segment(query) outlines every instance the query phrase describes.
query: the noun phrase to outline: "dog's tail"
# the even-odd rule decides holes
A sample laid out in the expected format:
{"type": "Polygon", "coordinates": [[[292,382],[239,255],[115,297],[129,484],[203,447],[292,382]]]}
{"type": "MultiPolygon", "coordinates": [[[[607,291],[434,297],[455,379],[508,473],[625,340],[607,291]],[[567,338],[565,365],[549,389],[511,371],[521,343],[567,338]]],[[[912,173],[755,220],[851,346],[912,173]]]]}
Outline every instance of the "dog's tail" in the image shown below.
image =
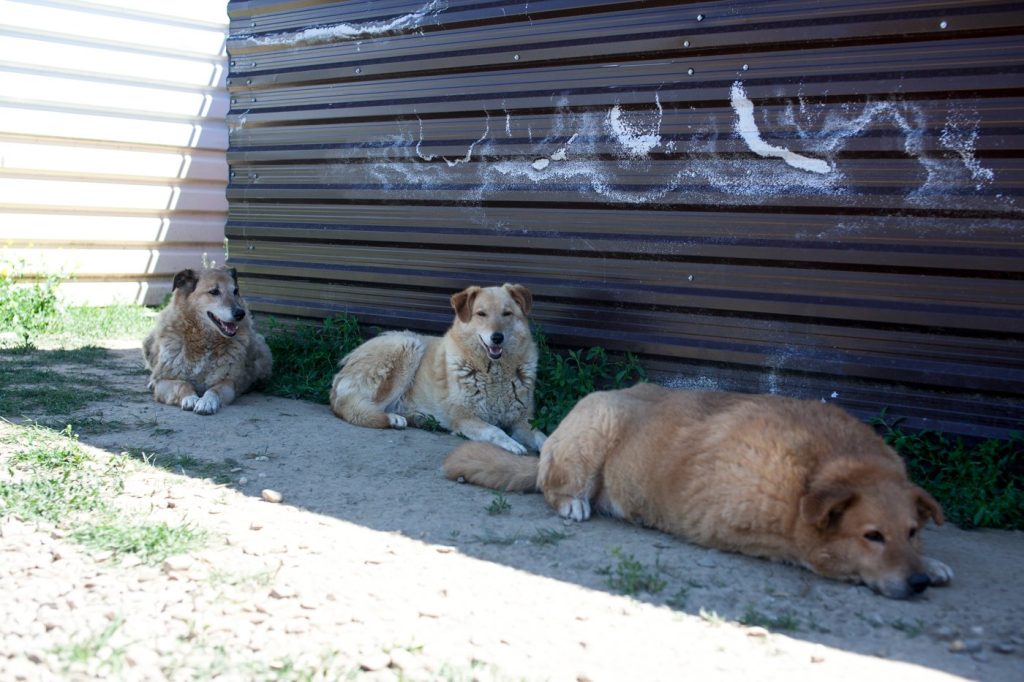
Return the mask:
{"type": "Polygon", "coordinates": [[[466,482],[493,489],[514,492],[540,492],[538,481],[539,458],[531,456],[515,455],[493,444],[480,442],[469,442],[459,446],[448,455],[443,465],[443,470],[446,477],[452,480],[461,479],[466,482]]]}

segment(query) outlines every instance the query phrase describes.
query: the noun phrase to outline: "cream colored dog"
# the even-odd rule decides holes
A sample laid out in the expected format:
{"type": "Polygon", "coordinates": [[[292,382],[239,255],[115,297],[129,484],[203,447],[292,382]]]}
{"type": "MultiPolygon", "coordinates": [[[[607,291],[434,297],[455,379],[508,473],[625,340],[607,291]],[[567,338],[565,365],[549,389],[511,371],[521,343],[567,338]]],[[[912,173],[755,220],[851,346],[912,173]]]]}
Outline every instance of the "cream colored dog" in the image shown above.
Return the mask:
{"type": "Polygon", "coordinates": [[[603,513],[660,529],[705,546],[799,564],[823,576],[864,583],[887,597],[904,598],[952,580],[952,570],[942,562],[919,555],[920,530],[930,518],[943,523],[941,508],[928,493],[908,481],[902,459],[868,427],[835,406],[775,396],[673,391],[649,383],[624,390],[594,393],[579,402],[547,440],[539,458],[517,457],[483,444],[465,444],[454,450],[443,464],[446,476],[497,489],[542,491],[548,503],[564,517],[582,521],[590,517],[592,506],[603,513]]]}
{"type": "Polygon", "coordinates": [[[408,423],[422,427],[432,416],[441,427],[478,441],[485,441],[520,455],[530,448],[539,449],[546,437],[528,424],[533,412],[537,351],[526,319],[532,305],[532,295],[525,286],[506,284],[487,288],[472,286],[450,297],[456,314],[453,324],[443,337],[426,336],[407,331],[384,333],[358,347],[341,360],[341,368],[333,380],[330,401],[334,414],[356,425],[378,428],[405,428],[408,423]]]}
{"type": "Polygon", "coordinates": [[[202,415],[213,414],[250,388],[254,382],[270,376],[272,365],[271,353],[263,337],[253,329],[252,319],[239,292],[234,269],[216,268],[196,272],[188,268],[176,274],[173,281],[171,303],[160,313],[155,326],[143,343],[144,360],[151,373],[149,384],[157,401],[175,405],[202,415]]]}

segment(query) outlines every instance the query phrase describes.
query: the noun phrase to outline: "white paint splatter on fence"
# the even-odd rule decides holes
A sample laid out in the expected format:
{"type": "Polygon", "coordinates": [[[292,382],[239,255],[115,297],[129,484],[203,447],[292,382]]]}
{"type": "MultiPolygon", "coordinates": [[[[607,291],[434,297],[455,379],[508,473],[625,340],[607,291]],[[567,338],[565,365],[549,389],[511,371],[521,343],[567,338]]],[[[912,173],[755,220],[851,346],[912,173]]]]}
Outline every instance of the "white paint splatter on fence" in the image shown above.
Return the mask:
{"type": "Polygon", "coordinates": [[[447,0],[433,0],[414,12],[399,16],[389,20],[363,23],[340,23],[308,28],[301,31],[280,32],[263,36],[250,36],[245,39],[247,43],[260,46],[290,46],[315,44],[348,39],[381,36],[407,30],[420,28],[427,17],[435,15],[447,9],[447,0]]]}
{"type": "Polygon", "coordinates": [[[981,191],[986,183],[992,182],[994,178],[993,170],[983,167],[975,157],[976,145],[979,133],[979,120],[968,121],[963,117],[959,117],[951,115],[948,116],[940,135],[940,142],[942,146],[954,152],[959,156],[975,183],[976,190],[981,191]]]}
{"type": "Polygon", "coordinates": [[[731,94],[731,104],[737,115],[735,129],[753,152],[763,157],[772,157],[781,159],[791,166],[798,169],[816,173],[826,174],[831,171],[830,165],[823,160],[810,158],[796,153],[784,148],[768,144],[762,138],[754,117],[753,103],[747,97],[741,81],[737,81],[732,85],[731,94]]]}
{"type": "Polygon", "coordinates": [[[609,112],[606,119],[606,123],[616,141],[626,152],[630,156],[636,158],[646,157],[652,151],[662,144],[660,130],[663,118],[663,110],[659,98],[656,92],[655,99],[657,114],[650,132],[645,131],[635,124],[631,123],[624,118],[619,103],[615,104],[609,112]]]}

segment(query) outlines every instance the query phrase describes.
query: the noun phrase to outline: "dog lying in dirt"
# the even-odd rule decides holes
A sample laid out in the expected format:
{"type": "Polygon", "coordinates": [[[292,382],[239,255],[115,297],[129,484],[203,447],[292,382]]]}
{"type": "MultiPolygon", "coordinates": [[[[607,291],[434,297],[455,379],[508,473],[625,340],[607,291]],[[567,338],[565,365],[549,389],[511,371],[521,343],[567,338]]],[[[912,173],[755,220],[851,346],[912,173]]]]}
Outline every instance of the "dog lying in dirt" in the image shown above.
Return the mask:
{"type": "Polygon", "coordinates": [[[602,513],[657,528],[704,546],[799,564],[825,577],[864,583],[888,598],[905,598],[950,581],[954,573],[944,563],[919,555],[921,529],[929,519],[943,523],[941,507],[928,493],[908,481],[902,459],[872,430],[836,406],[769,395],[674,391],[650,384],[640,384],[626,390],[593,393],[579,402],[547,440],[539,458],[517,457],[484,444],[470,443],[456,448],[444,462],[445,476],[496,489],[543,492],[548,503],[562,516],[581,522],[590,516],[592,506],[602,513]]]}
{"type": "Polygon", "coordinates": [[[540,449],[546,437],[528,423],[533,414],[537,351],[527,320],[533,297],[525,286],[508,284],[487,288],[473,286],[453,295],[450,300],[456,316],[444,337],[427,336],[407,331],[383,333],[355,349],[341,360],[341,368],[333,380],[330,401],[334,414],[351,423],[374,428],[404,428],[409,424],[424,426],[433,418],[438,426],[477,441],[485,441],[520,455],[529,448],[540,449]]]}
{"type": "Polygon", "coordinates": [[[270,377],[272,366],[271,353],[263,337],[254,330],[251,317],[239,293],[235,269],[215,268],[196,272],[188,268],[176,274],[173,281],[171,303],[160,313],[155,326],[143,342],[143,353],[146,365],[151,372],[149,384],[156,400],[204,415],[213,414],[250,388],[255,382],[270,377]]]}

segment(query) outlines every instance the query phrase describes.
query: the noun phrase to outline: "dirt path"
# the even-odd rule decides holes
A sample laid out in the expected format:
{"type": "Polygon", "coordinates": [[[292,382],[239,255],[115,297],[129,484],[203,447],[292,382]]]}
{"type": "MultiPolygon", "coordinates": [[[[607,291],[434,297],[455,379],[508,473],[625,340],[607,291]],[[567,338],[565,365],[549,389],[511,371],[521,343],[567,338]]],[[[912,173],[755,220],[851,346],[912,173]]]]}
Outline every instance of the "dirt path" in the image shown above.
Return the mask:
{"type": "Polygon", "coordinates": [[[719,678],[940,680],[953,676],[995,681],[1024,679],[1024,599],[1014,577],[1024,563],[1024,533],[943,529],[927,531],[924,544],[957,572],[954,584],[909,602],[888,601],[863,588],[822,580],[803,570],[690,546],[664,534],[601,518],[578,525],[558,519],[537,495],[508,495],[505,513],[489,514],[503,506],[490,491],[444,481],[439,464],[457,438],[420,431],[377,431],[352,427],[333,417],[325,406],[253,394],[209,418],[150,402],[135,350],[116,351],[105,376],[120,392],[80,410],[82,441],[108,452],[145,451],[164,464],[182,463],[175,474],[139,464],[119,503],[157,519],[190,523],[211,533],[208,548],[152,568],[89,554],[56,533],[8,518],[0,523],[0,679],[51,679],[55,673],[77,679],[301,679],[306,672],[332,679],[349,672],[372,679],[441,679],[662,680],[719,678]],[[68,645],[94,643],[93,656],[69,662],[68,645]],[[265,487],[283,493],[283,505],[260,500],[265,487]],[[649,578],[655,593],[620,594],[649,578]],[[231,482],[219,486],[203,476],[231,482]]]}

